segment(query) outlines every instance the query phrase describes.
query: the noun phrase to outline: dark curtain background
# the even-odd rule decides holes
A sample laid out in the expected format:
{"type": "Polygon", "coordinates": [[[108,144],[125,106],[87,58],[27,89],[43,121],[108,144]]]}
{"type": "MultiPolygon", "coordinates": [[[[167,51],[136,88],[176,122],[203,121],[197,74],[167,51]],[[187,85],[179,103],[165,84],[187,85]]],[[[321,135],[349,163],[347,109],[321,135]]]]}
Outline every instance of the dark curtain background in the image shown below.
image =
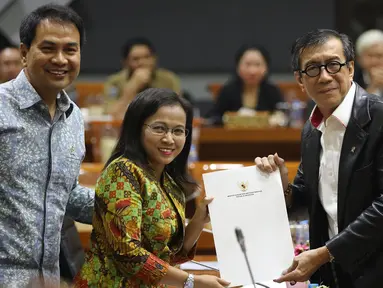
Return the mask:
{"type": "Polygon", "coordinates": [[[298,0],[285,0],[259,1],[250,0],[232,1],[212,0],[206,1],[198,0],[190,1],[168,0],[161,1],[93,0],[78,0],[72,2],[71,6],[84,18],[86,24],[88,40],[83,52],[82,72],[91,73],[110,73],[120,69],[120,48],[129,37],[140,36],[145,36],[152,40],[157,48],[161,66],[168,68],[176,72],[196,73],[211,72],[228,72],[232,69],[234,54],[237,48],[244,42],[256,42],[262,44],[271,52],[273,72],[290,72],[289,50],[296,37],[311,29],[318,28],[335,28],[335,1],[329,0],[316,1],[298,0]]]}

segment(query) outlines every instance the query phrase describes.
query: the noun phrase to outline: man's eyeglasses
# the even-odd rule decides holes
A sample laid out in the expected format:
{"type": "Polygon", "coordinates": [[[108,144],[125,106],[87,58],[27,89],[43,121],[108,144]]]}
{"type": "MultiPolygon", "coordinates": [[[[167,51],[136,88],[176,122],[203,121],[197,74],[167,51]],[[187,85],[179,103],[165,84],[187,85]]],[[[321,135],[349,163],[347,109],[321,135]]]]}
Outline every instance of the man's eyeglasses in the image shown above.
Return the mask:
{"type": "Polygon", "coordinates": [[[152,133],[153,134],[159,136],[164,136],[170,131],[173,136],[179,138],[183,138],[188,136],[189,132],[190,131],[182,127],[170,128],[167,127],[167,126],[160,124],[145,124],[143,125],[147,126],[152,133]]]}
{"type": "Polygon", "coordinates": [[[332,61],[325,64],[314,64],[307,66],[305,70],[297,70],[301,73],[303,73],[310,77],[314,77],[318,76],[321,72],[321,68],[324,67],[326,71],[330,74],[335,74],[339,72],[343,66],[345,66],[348,62],[341,63],[337,61],[332,61]]]}

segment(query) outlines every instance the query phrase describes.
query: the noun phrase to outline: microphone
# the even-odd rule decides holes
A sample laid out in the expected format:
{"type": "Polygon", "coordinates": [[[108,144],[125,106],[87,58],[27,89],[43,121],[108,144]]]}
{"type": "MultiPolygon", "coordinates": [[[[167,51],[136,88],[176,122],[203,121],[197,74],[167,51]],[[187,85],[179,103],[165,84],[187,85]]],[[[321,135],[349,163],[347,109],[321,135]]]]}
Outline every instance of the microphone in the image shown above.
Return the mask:
{"type": "Polygon", "coordinates": [[[244,255],[251,279],[252,282],[255,288],[257,287],[256,285],[262,286],[262,287],[266,288],[270,288],[269,286],[256,282],[255,282],[253,274],[251,268],[248,258],[245,243],[244,236],[242,230],[238,227],[236,227],[235,230],[236,237],[239,244],[244,255]]]}
{"type": "Polygon", "coordinates": [[[235,231],[236,237],[239,244],[241,248],[242,252],[246,254],[246,248],[245,246],[243,233],[241,229],[237,227],[236,226],[235,231]]]}

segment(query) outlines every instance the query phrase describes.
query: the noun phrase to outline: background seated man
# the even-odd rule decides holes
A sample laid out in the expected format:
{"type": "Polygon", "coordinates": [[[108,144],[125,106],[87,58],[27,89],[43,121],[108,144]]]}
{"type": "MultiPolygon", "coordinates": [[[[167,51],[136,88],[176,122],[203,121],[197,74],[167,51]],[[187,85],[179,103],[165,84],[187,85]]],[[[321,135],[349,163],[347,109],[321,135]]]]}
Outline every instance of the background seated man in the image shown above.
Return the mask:
{"type": "Polygon", "coordinates": [[[9,45],[0,50],[0,83],[4,83],[13,79],[15,79],[22,69],[22,65],[21,60],[19,48],[17,46],[9,45]]]}
{"type": "Polygon", "coordinates": [[[105,84],[105,89],[104,93],[106,97],[107,107],[107,113],[112,115],[118,118],[122,118],[128,106],[136,94],[150,87],[155,88],[168,88],[180,95],[180,83],[179,79],[173,72],[157,67],[157,58],[156,51],[153,45],[148,39],[142,37],[129,39],[124,46],[122,50],[123,64],[123,69],[119,72],[109,77],[105,84]]]}
{"type": "Polygon", "coordinates": [[[383,96],[383,32],[380,30],[373,29],[375,30],[369,30],[360,35],[356,42],[355,49],[356,47],[357,61],[359,65],[355,71],[355,75],[354,80],[369,92],[376,95],[383,96]]]}

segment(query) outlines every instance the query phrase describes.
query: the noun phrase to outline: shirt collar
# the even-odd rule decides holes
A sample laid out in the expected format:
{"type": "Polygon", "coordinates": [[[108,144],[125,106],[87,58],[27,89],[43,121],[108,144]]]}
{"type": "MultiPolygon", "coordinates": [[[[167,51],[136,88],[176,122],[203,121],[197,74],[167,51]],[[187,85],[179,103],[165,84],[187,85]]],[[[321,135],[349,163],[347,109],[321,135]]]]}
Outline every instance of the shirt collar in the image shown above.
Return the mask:
{"type": "MultiPolygon", "coordinates": [[[[332,117],[336,119],[346,128],[351,117],[353,103],[355,98],[356,86],[353,81],[352,84],[348,92],[340,104],[330,116],[326,121],[326,122],[332,117]]],[[[313,126],[318,129],[324,125],[321,124],[326,124],[323,120],[323,116],[318,107],[316,105],[312,112],[310,117],[310,121],[313,126]]]]}
{"type": "MultiPolygon", "coordinates": [[[[13,82],[13,86],[16,91],[15,96],[18,101],[20,109],[27,109],[43,100],[33,87],[26,76],[24,70],[22,70],[13,82]]],[[[63,89],[57,96],[57,106],[59,110],[65,113],[73,104],[68,96],[63,89]]]]}
{"type": "Polygon", "coordinates": [[[33,87],[30,83],[25,74],[24,70],[22,70],[13,82],[13,87],[14,87],[16,91],[15,96],[17,98],[19,105],[20,109],[25,109],[30,107],[34,105],[42,100],[41,98],[33,87]]]}
{"type": "Polygon", "coordinates": [[[68,110],[72,104],[70,99],[66,92],[64,90],[60,91],[60,92],[57,97],[57,106],[60,111],[64,112],[64,113],[68,111],[68,110]]]}

